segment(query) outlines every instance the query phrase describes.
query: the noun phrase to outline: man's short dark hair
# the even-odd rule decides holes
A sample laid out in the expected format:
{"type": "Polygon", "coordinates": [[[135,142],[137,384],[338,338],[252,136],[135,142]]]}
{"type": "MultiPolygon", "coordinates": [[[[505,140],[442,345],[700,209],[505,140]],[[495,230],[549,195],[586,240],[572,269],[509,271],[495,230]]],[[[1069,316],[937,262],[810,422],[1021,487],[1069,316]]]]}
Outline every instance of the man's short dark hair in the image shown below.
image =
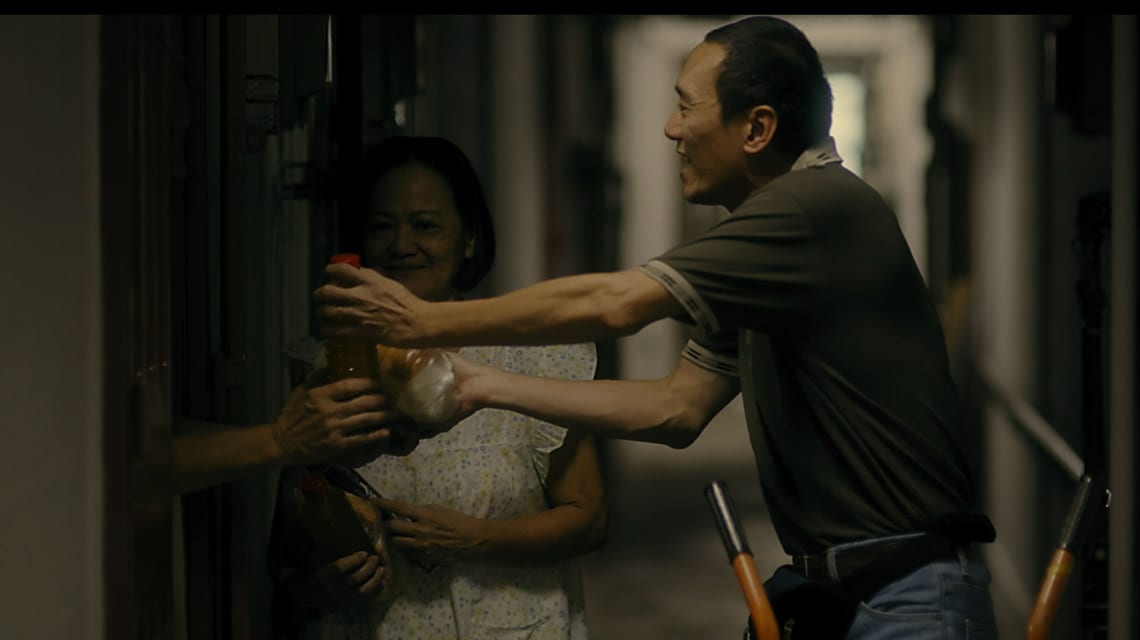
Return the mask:
{"type": "Polygon", "coordinates": [[[817,52],[802,32],[791,24],[778,18],[761,16],[742,19],[717,28],[706,34],[705,41],[723,46],[726,50],[716,87],[725,122],[746,113],[753,107],[766,104],[775,109],[779,121],[772,145],[792,162],[807,148],[829,135],[832,115],[832,93],[817,52]]]}
{"type": "Polygon", "coordinates": [[[494,260],[496,243],[491,215],[479,177],[466,155],[451,141],[441,137],[397,135],[382,140],[366,152],[357,184],[362,191],[360,202],[369,203],[372,188],[389,171],[413,162],[418,162],[436,171],[449,185],[465,230],[473,243],[473,255],[464,261],[456,275],[454,285],[460,291],[469,291],[479,284],[489,271],[494,260]]]}

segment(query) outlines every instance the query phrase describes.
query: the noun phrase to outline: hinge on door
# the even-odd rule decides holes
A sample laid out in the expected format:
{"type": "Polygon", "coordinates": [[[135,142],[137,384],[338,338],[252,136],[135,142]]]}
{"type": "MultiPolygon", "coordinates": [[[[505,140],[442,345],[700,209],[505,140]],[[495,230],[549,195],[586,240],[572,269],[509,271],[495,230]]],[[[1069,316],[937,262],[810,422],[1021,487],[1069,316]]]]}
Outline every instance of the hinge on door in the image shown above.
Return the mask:
{"type": "Polygon", "coordinates": [[[216,353],[211,356],[212,365],[210,387],[213,407],[212,418],[219,421],[232,421],[235,417],[235,409],[233,402],[235,392],[240,394],[247,386],[248,372],[246,356],[229,357],[216,353]]]}
{"type": "Polygon", "coordinates": [[[212,357],[212,376],[211,385],[218,392],[228,389],[246,387],[248,378],[248,363],[245,355],[234,357],[228,357],[224,355],[215,353],[212,357]]]}

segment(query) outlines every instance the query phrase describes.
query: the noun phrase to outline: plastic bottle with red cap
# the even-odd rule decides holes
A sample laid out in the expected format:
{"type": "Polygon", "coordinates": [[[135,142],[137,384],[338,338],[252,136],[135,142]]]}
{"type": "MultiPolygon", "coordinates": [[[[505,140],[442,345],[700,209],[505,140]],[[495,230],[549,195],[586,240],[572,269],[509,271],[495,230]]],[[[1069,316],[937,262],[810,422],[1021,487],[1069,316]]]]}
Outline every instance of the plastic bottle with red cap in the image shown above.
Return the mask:
{"type": "MultiPolygon", "coordinates": [[[[326,342],[329,371],[336,380],[351,377],[372,377],[379,380],[384,392],[394,398],[396,411],[418,423],[443,423],[455,413],[459,403],[450,362],[442,349],[408,349],[383,345],[368,341],[344,338],[331,338],[326,342]]],[[[329,262],[351,264],[360,269],[361,261],[357,254],[344,253],[333,255],[329,262]]]]}
{"type": "MultiPolygon", "coordinates": [[[[326,344],[329,371],[334,379],[341,379],[353,377],[376,377],[378,373],[376,347],[374,343],[364,340],[344,338],[329,338],[326,344]]],[[[359,255],[354,253],[341,253],[334,255],[330,258],[330,263],[340,263],[353,265],[358,268],[362,267],[359,255]]]]}

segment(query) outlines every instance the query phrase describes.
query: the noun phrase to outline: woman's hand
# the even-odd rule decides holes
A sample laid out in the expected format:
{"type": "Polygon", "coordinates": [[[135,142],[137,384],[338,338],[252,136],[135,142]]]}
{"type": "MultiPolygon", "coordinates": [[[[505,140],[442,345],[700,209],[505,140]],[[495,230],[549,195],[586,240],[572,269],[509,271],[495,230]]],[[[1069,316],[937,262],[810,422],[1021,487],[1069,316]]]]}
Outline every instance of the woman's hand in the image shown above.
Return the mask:
{"type": "Polygon", "coordinates": [[[312,587],[318,591],[318,595],[324,606],[340,609],[374,604],[384,596],[385,589],[389,587],[389,572],[377,555],[361,551],[336,560],[317,569],[312,576],[312,587]]]}
{"type": "Polygon", "coordinates": [[[371,269],[342,264],[330,264],[325,267],[326,283],[314,291],[313,299],[319,306],[317,310],[321,331],[327,337],[356,337],[391,346],[415,346],[407,342],[413,338],[416,325],[416,310],[425,303],[397,281],[390,279],[371,269]]]}
{"type": "Polygon", "coordinates": [[[376,499],[377,504],[383,509],[402,517],[392,518],[385,522],[392,546],[403,552],[406,557],[419,563],[432,565],[453,563],[458,559],[478,553],[485,542],[481,534],[483,521],[450,508],[438,505],[416,505],[390,499],[376,499]]]}

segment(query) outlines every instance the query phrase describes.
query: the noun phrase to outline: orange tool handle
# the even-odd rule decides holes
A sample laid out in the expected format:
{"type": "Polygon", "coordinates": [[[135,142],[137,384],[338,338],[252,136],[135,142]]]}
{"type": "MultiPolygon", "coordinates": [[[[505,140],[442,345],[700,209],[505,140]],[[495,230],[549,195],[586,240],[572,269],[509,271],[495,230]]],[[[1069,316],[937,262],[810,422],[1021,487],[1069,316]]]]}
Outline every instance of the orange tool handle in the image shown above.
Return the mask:
{"type": "Polygon", "coordinates": [[[1059,548],[1055,550],[1047,569],[1027,627],[1027,640],[1045,640],[1048,636],[1049,626],[1055,614],[1067,581],[1073,566],[1073,554],[1065,548],[1059,548]]]}
{"type": "Polygon", "coordinates": [[[759,640],[779,640],[779,632],[775,617],[750,553],[740,553],[731,561],[744,594],[752,619],[752,623],[756,630],[759,640]]]}
{"type": "Polygon", "coordinates": [[[705,487],[705,494],[709,501],[730,562],[734,569],[744,594],[758,640],[779,640],[779,633],[777,621],[755,566],[752,555],[742,528],[735,515],[732,502],[725,481],[714,481],[705,487]]]}

